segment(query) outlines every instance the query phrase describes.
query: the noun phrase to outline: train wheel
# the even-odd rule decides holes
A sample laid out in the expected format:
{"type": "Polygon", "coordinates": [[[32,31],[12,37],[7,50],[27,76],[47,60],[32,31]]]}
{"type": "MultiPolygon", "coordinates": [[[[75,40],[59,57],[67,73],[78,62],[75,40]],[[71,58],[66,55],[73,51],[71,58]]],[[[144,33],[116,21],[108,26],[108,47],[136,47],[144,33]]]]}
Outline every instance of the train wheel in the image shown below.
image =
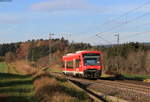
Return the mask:
{"type": "Polygon", "coordinates": [[[79,74],[77,74],[74,76],[79,77],[79,74]]]}

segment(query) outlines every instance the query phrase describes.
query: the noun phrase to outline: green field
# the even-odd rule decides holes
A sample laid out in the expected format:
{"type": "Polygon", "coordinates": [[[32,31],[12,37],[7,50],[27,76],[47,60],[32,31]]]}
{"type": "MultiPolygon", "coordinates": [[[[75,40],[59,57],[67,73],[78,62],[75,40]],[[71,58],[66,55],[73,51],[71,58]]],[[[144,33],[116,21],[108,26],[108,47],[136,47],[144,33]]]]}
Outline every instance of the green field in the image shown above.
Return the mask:
{"type": "Polygon", "coordinates": [[[8,66],[7,66],[5,62],[0,62],[0,72],[5,73],[7,69],[8,66]]]}
{"type": "Polygon", "coordinates": [[[101,78],[103,79],[110,80],[131,80],[140,81],[144,81],[146,79],[150,79],[150,75],[144,75],[130,74],[122,74],[114,75],[102,74],[101,78]]]}
{"type": "Polygon", "coordinates": [[[8,68],[7,68],[8,66],[4,63],[0,63],[0,102],[37,102],[35,98],[34,100],[34,93],[35,95],[34,91],[32,77],[27,75],[22,75],[9,73],[7,72],[8,68]]]}
{"type": "Polygon", "coordinates": [[[139,75],[127,74],[123,74],[123,77],[126,79],[133,80],[137,80],[141,81],[145,79],[150,79],[150,76],[148,75],[139,75]]]}

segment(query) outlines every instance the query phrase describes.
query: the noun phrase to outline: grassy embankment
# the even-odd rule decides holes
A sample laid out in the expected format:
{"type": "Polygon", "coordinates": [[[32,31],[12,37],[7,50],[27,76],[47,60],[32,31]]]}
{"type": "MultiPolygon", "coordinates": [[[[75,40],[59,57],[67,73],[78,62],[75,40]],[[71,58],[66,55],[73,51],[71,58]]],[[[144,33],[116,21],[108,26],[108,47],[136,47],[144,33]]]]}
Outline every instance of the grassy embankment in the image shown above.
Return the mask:
{"type": "Polygon", "coordinates": [[[108,79],[113,80],[133,80],[138,81],[150,82],[149,79],[150,81],[150,76],[148,75],[142,75],[128,74],[124,74],[112,75],[106,74],[102,74],[101,78],[104,79],[106,79],[110,80],[108,79]],[[148,80],[149,81],[147,81],[147,80],[148,80]]]}
{"type": "Polygon", "coordinates": [[[60,77],[56,77],[52,76],[47,72],[41,71],[40,70],[35,74],[33,76],[27,75],[23,75],[23,73],[18,73],[20,72],[18,68],[25,69],[29,69],[22,66],[30,67],[27,65],[23,65],[23,63],[24,62],[17,62],[19,63],[8,64],[4,63],[0,63],[0,102],[39,102],[37,101],[44,102],[87,102],[89,101],[89,97],[87,96],[85,92],[76,88],[69,83],[68,82],[65,78],[60,77]],[[21,63],[22,63],[22,64],[18,64],[21,63]]]}
{"type": "Polygon", "coordinates": [[[90,101],[88,95],[87,97],[86,93],[81,90],[78,89],[71,85],[66,79],[61,76],[53,76],[46,72],[42,72],[38,73],[38,74],[34,76],[34,86],[37,86],[35,87],[36,95],[40,101],[41,102],[88,102],[90,101]]]}
{"type": "Polygon", "coordinates": [[[0,102],[34,102],[37,100],[33,98],[35,93],[34,91],[32,77],[28,75],[23,75],[19,74],[19,72],[14,68],[16,67],[7,64],[3,62],[1,62],[0,65],[0,102]]]}
{"type": "Polygon", "coordinates": [[[125,79],[134,80],[142,81],[146,79],[150,79],[150,76],[148,75],[139,75],[127,74],[123,74],[123,76],[125,79]]]}

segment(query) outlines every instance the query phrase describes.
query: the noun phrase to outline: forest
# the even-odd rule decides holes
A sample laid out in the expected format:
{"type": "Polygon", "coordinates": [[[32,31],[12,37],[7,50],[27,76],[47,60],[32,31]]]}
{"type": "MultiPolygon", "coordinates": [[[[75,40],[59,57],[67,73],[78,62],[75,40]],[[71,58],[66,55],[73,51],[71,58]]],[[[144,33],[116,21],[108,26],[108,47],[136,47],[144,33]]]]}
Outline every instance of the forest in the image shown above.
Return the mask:
{"type": "Polygon", "coordinates": [[[62,64],[62,60],[61,59],[64,54],[81,50],[94,50],[101,51],[103,54],[103,63],[104,68],[103,71],[110,74],[113,73],[117,73],[124,74],[128,73],[131,74],[135,74],[148,75],[150,72],[150,62],[149,64],[150,58],[150,47],[148,44],[146,45],[138,42],[134,43],[134,42],[117,45],[95,46],[93,46],[87,43],[81,43],[83,42],[77,43],[69,42],[69,41],[63,38],[59,38],[61,39],[50,39],[52,40],[46,39],[30,40],[23,42],[12,43],[6,44],[0,44],[0,62],[4,62],[10,63],[14,62],[18,60],[24,60],[30,62],[32,66],[38,67],[41,68],[49,66],[49,64],[55,69],[61,69],[62,64]]]}

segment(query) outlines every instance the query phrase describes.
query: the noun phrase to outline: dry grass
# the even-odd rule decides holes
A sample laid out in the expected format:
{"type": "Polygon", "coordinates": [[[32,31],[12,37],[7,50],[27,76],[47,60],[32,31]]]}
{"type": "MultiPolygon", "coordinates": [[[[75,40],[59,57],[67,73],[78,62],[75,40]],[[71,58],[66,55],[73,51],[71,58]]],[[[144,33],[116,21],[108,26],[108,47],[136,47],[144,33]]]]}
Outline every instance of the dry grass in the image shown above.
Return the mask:
{"type": "Polygon", "coordinates": [[[51,67],[50,71],[53,72],[62,72],[62,66],[57,64],[54,65],[54,63],[51,67]]]}
{"type": "Polygon", "coordinates": [[[53,102],[60,102],[61,99],[61,102],[72,102],[74,100],[75,102],[76,99],[75,98],[65,94],[61,93],[61,95],[58,91],[57,94],[56,92],[54,96],[52,96],[52,98],[53,102]]]}
{"type": "Polygon", "coordinates": [[[62,78],[58,78],[58,77],[56,78],[52,76],[51,77],[48,73],[40,71],[37,75],[34,76],[34,81],[35,79],[34,84],[36,93],[36,97],[38,97],[39,101],[42,102],[87,102],[87,97],[85,93],[80,90],[78,90],[69,84],[66,80],[62,78]]]}
{"type": "MultiPolygon", "coordinates": [[[[36,80],[35,79],[34,86],[36,86],[35,89],[36,92],[40,93],[42,92],[40,92],[42,88],[49,86],[52,86],[54,88],[48,90],[55,91],[57,89],[58,83],[55,79],[46,77],[41,77],[40,79],[36,80]]],[[[46,90],[47,90],[47,89],[46,88],[46,90]]]]}
{"type": "Polygon", "coordinates": [[[35,68],[29,65],[30,64],[23,60],[19,60],[21,61],[17,61],[12,64],[16,67],[16,70],[23,74],[32,74],[37,72],[38,70],[38,68],[35,68]]]}

